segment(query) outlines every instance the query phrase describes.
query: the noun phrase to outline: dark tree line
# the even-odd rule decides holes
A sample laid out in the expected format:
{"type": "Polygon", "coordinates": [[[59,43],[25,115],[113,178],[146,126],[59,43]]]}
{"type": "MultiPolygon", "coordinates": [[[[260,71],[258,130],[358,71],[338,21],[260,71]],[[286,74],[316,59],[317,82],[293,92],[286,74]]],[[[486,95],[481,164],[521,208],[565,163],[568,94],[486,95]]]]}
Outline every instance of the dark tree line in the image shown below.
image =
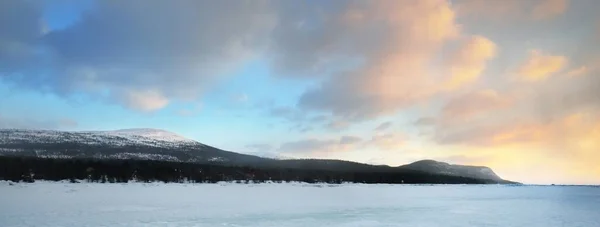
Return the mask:
{"type": "Polygon", "coordinates": [[[222,181],[243,182],[251,182],[256,183],[269,181],[278,182],[284,182],[297,181],[311,183],[340,183],[344,182],[363,183],[387,183],[394,184],[407,183],[411,184],[424,183],[459,183],[463,184],[484,183],[493,183],[485,180],[452,176],[429,174],[421,172],[404,170],[382,172],[360,171],[335,171],[312,169],[284,168],[262,168],[242,166],[235,166],[144,160],[115,160],[93,159],[51,159],[31,157],[20,157],[0,156],[0,180],[5,180],[19,182],[32,182],[36,180],[49,180],[53,181],[68,180],[75,182],[79,180],[86,180],[92,182],[110,183],[125,182],[132,180],[143,182],[150,182],[155,181],[172,182],[214,183],[222,181]]]}

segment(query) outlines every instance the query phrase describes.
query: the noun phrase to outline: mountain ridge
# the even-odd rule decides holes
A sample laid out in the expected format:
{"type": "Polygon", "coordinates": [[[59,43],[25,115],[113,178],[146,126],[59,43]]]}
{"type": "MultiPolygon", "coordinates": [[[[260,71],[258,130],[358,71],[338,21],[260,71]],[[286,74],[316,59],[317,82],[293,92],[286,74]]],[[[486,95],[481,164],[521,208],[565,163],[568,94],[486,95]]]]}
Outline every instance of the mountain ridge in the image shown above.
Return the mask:
{"type": "Polygon", "coordinates": [[[477,166],[463,165],[451,164],[444,162],[437,161],[429,159],[425,159],[411,163],[400,166],[401,167],[416,170],[427,171],[442,174],[457,176],[464,176],[485,179],[498,180],[502,180],[491,168],[484,166],[477,166]]]}
{"type": "Polygon", "coordinates": [[[247,166],[265,168],[282,168],[311,169],[327,171],[391,172],[414,171],[430,174],[466,177],[501,183],[508,182],[499,177],[489,167],[454,165],[433,160],[423,160],[400,166],[394,167],[386,165],[373,165],[351,161],[320,159],[276,159],[226,151],[216,148],[162,129],[139,128],[105,131],[74,131],[15,129],[0,129],[0,156],[22,156],[43,158],[76,159],[86,159],[151,160],[196,163],[207,163],[232,166],[247,166]]]}

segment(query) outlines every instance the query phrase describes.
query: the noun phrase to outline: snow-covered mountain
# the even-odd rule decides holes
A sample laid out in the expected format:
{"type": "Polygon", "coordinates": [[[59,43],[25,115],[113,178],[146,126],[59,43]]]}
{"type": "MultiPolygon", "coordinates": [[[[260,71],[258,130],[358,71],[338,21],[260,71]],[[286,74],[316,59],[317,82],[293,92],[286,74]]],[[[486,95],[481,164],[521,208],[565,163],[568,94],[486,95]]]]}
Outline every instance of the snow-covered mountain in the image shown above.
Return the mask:
{"type": "Polygon", "coordinates": [[[360,172],[380,172],[415,171],[438,175],[449,175],[490,180],[494,182],[504,182],[491,169],[484,167],[453,165],[446,163],[429,160],[425,160],[398,167],[393,167],[381,165],[373,165],[339,160],[299,159],[288,159],[272,153],[264,152],[257,152],[252,155],[243,154],[221,150],[184,137],[168,131],[157,129],[126,129],[111,131],[83,131],[79,132],[69,131],[43,130],[0,129],[0,156],[20,156],[69,159],[75,158],[94,159],[136,159],[181,162],[204,163],[244,166],[263,168],[281,168],[360,172]]]}
{"type": "Polygon", "coordinates": [[[158,129],[126,129],[110,131],[87,131],[77,132],[46,130],[33,130],[11,129],[0,129],[0,143],[5,144],[9,144],[26,142],[31,143],[54,143],[59,142],[63,143],[74,142],[87,144],[124,146],[131,145],[145,145],[159,147],[174,147],[184,145],[201,145],[199,142],[189,139],[174,133],[158,129]]]}
{"type": "Polygon", "coordinates": [[[234,162],[261,159],[257,157],[229,152],[217,149],[168,131],[157,129],[126,129],[110,131],[83,131],[79,132],[71,131],[41,130],[0,129],[0,155],[29,156],[52,158],[94,158],[117,159],[142,159],[189,162],[234,162]]]}

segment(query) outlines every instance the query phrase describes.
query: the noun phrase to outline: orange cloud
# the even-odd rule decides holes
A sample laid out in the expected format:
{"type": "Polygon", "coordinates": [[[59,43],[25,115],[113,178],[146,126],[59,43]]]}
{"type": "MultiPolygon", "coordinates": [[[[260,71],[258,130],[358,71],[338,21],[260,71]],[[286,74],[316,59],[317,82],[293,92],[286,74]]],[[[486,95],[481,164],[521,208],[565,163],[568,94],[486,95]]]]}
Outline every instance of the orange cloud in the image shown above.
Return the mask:
{"type": "Polygon", "coordinates": [[[527,183],[581,183],[600,184],[600,173],[597,162],[600,158],[600,116],[595,112],[579,112],[551,121],[505,121],[490,125],[482,126],[461,126],[465,129],[454,130],[454,134],[445,134],[445,139],[441,154],[470,157],[486,157],[475,160],[470,160],[468,164],[485,165],[491,167],[504,178],[523,181],[527,183]]]}
{"type": "Polygon", "coordinates": [[[546,55],[541,52],[536,50],[532,50],[527,61],[521,65],[517,71],[518,76],[525,81],[538,81],[543,80],[555,73],[563,69],[567,65],[568,61],[566,57],[557,55],[546,55]]]}
{"type": "Polygon", "coordinates": [[[539,3],[540,4],[535,5],[532,11],[532,12],[534,19],[546,19],[554,17],[563,14],[566,10],[568,6],[568,0],[544,0],[539,3]]]}
{"type": "MultiPolygon", "coordinates": [[[[340,56],[349,53],[356,53],[360,59],[364,59],[364,64],[354,70],[336,75],[322,83],[319,87],[309,90],[301,97],[299,107],[307,109],[329,112],[336,116],[349,119],[364,119],[391,113],[425,98],[435,93],[436,82],[432,76],[428,74],[428,66],[443,45],[449,40],[457,38],[461,32],[455,20],[455,13],[445,0],[422,0],[400,1],[386,1],[364,2],[360,1],[354,2],[339,16],[338,24],[324,32],[337,31],[326,38],[327,44],[318,52],[327,55],[340,56]],[[334,48],[342,43],[346,49],[340,53],[334,48]],[[332,52],[323,52],[323,48],[332,52]]],[[[318,39],[314,42],[324,42],[318,39]]]]}
{"type": "Polygon", "coordinates": [[[475,116],[475,115],[489,111],[501,109],[509,106],[512,104],[512,100],[508,97],[504,97],[493,90],[482,90],[479,91],[467,93],[456,97],[452,99],[443,107],[442,112],[443,118],[446,120],[454,120],[457,118],[466,118],[475,116]]]}
{"type": "Polygon", "coordinates": [[[557,145],[558,142],[570,139],[585,137],[590,130],[595,130],[596,125],[600,125],[600,118],[592,114],[577,113],[566,116],[561,119],[552,121],[547,123],[532,121],[518,121],[502,122],[490,125],[472,127],[466,130],[462,130],[445,142],[466,144],[491,146],[500,145],[505,145],[511,143],[539,143],[546,144],[550,143],[557,145]]]}
{"type": "Polygon", "coordinates": [[[587,74],[589,70],[586,66],[582,66],[578,68],[572,70],[567,73],[567,76],[572,77],[581,76],[587,74]]]}
{"type": "Polygon", "coordinates": [[[488,18],[498,20],[525,19],[533,19],[537,20],[548,19],[561,15],[568,9],[568,0],[505,0],[499,1],[477,0],[458,0],[456,6],[459,15],[472,16],[480,18],[488,18]]]}
{"type": "Polygon", "coordinates": [[[484,70],[486,66],[486,62],[495,56],[497,47],[492,41],[482,36],[473,36],[466,40],[463,44],[451,58],[450,65],[451,79],[446,83],[446,87],[450,89],[455,89],[461,86],[475,81],[484,70]]]}
{"type": "Polygon", "coordinates": [[[508,0],[498,1],[476,0],[464,0],[456,3],[457,12],[461,15],[472,15],[478,17],[482,17],[493,18],[497,19],[509,16],[514,16],[520,8],[523,0],[508,0]]]}

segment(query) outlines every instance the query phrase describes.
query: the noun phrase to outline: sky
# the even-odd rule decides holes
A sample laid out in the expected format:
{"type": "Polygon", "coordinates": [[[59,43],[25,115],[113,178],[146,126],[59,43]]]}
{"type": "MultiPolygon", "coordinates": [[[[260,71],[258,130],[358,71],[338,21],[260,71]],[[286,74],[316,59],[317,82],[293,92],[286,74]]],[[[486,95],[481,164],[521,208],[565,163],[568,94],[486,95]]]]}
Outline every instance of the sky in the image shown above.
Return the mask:
{"type": "Polygon", "coordinates": [[[393,0],[363,1],[308,0],[304,1],[254,0],[182,0],[174,1],[154,0],[106,1],[94,0],[2,0],[0,4],[0,128],[70,130],[110,130],[128,128],[155,128],[167,130],[215,147],[242,153],[293,158],[329,158],[396,166],[423,159],[431,159],[459,164],[488,166],[503,178],[527,183],[600,184],[600,14],[600,0],[393,0]]]}

